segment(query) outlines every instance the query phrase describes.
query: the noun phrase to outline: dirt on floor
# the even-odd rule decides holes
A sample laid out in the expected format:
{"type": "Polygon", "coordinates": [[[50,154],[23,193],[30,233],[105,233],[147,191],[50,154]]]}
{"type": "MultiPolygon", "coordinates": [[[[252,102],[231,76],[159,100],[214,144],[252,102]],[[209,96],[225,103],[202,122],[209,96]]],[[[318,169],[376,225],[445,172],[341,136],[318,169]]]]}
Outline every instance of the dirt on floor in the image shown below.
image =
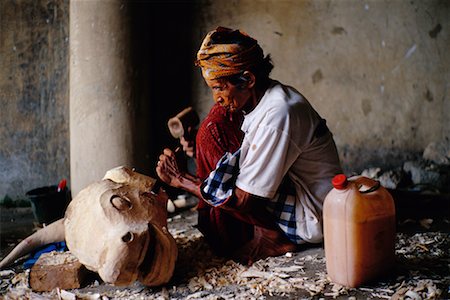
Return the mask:
{"type": "MultiPolygon", "coordinates": [[[[7,270],[0,271],[0,298],[7,299],[192,299],[425,299],[450,299],[450,274],[449,270],[450,256],[450,236],[449,223],[446,218],[439,219],[403,220],[398,224],[396,247],[396,264],[388,276],[358,288],[348,288],[331,282],[327,276],[325,264],[324,250],[322,245],[311,247],[303,251],[257,261],[251,266],[245,266],[231,260],[224,259],[213,254],[200,233],[196,228],[197,214],[195,210],[190,209],[171,214],[169,220],[169,229],[176,240],[180,251],[174,275],[171,281],[163,287],[151,288],[136,283],[128,287],[117,287],[103,283],[97,276],[84,288],[69,290],[56,289],[47,293],[35,293],[28,287],[28,270],[22,268],[23,259],[7,270]]],[[[21,239],[33,231],[33,216],[30,209],[3,209],[1,211],[1,253],[2,258],[21,239]]]]}

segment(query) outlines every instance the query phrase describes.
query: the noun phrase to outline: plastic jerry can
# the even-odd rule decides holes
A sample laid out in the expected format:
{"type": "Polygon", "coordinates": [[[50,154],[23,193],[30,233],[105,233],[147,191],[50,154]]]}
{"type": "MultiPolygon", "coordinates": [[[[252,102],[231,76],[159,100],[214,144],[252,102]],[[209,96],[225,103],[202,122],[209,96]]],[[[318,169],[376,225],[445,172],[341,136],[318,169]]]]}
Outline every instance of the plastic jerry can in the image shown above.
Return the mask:
{"type": "Polygon", "coordinates": [[[364,177],[356,177],[349,179],[342,173],[334,177],[332,181],[334,188],[329,192],[324,201],[323,213],[324,231],[324,243],[327,269],[328,275],[333,282],[350,287],[356,287],[388,273],[395,263],[395,205],[392,197],[386,189],[377,181],[364,177]]]}

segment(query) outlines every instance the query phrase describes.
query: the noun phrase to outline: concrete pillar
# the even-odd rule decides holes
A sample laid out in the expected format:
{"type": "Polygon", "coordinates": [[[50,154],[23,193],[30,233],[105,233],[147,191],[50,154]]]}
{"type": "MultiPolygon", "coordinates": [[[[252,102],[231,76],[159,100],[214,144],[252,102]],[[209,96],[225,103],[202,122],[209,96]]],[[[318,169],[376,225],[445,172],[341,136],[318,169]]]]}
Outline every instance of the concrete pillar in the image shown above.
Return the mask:
{"type": "Polygon", "coordinates": [[[133,125],[132,84],[131,79],[132,71],[129,46],[130,34],[130,19],[127,10],[126,1],[111,0],[107,1],[95,1],[74,0],[70,2],[70,147],[71,187],[73,196],[90,183],[101,179],[108,169],[121,165],[133,166],[133,125]]]}

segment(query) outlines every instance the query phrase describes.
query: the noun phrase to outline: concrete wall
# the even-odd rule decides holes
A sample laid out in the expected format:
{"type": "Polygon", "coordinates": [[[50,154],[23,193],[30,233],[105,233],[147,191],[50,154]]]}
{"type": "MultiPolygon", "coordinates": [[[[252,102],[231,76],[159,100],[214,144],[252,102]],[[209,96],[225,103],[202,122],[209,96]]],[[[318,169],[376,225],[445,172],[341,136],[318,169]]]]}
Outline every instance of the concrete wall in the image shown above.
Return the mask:
{"type": "MultiPolygon", "coordinates": [[[[371,166],[389,166],[400,165],[401,161],[419,155],[430,142],[445,139],[450,140],[450,108],[449,91],[450,1],[427,1],[378,0],[366,1],[284,0],[280,1],[246,0],[216,0],[204,2],[199,7],[195,35],[197,46],[208,31],[219,25],[242,29],[259,41],[266,53],[270,53],[275,66],[272,77],[295,87],[304,94],[327,121],[334,134],[345,169],[361,169],[371,166]]],[[[211,105],[210,94],[197,71],[194,99],[198,99],[195,106],[205,115],[211,105]]]]}
{"type": "Polygon", "coordinates": [[[63,178],[69,178],[69,138],[68,45],[69,41],[68,18],[68,9],[69,1],[25,1],[1,0],[0,5],[0,200],[7,194],[12,198],[22,197],[26,191],[37,187],[56,184],[63,178]]]}
{"type": "MultiPolygon", "coordinates": [[[[345,169],[359,170],[366,167],[400,165],[402,161],[420,154],[430,141],[450,140],[450,104],[448,90],[450,58],[448,54],[450,3],[444,0],[337,1],[275,0],[226,0],[170,1],[128,1],[131,24],[130,40],[133,87],[131,96],[135,119],[132,126],[137,133],[132,142],[134,161],[139,170],[152,175],[157,156],[165,145],[174,146],[175,142],[169,137],[165,121],[192,102],[204,117],[212,104],[210,93],[193,63],[200,41],[208,31],[220,25],[243,29],[259,40],[266,53],[271,53],[275,66],[272,76],[299,89],[327,121],[335,135],[345,169]]],[[[21,196],[29,189],[56,183],[63,177],[69,177],[69,9],[69,0],[1,0],[0,8],[0,199],[6,195],[21,196]]]]}
{"type": "MultiPolygon", "coordinates": [[[[155,176],[154,171],[157,158],[165,146],[175,147],[176,141],[170,136],[166,123],[169,118],[189,104],[193,61],[191,57],[193,7],[189,1],[91,0],[71,0],[70,5],[82,11],[80,20],[74,20],[74,29],[82,31],[74,41],[74,46],[82,44],[82,48],[76,48],[76,66],[73,79],[79,84],[74,90],[74,103],[77,143],[74,163],[82,161],[84,165],[78,168],[77,178],[86,177],[87,181],[81,181],[75,188],[75,193],[89,181],[98,180],[112,164],[128,163],[143,173],[155,176]],[[126,151],[126,158],[104,163],[104,156],[126,151]],[[114,111],[127,114],[119,119],[131,133],[112,120],[118,115],[114,111]],[[128,149],[112,149],[107,145],[125,145],[128,149]],[[83,155],[90,155],[97,150],[97,161],[83,155]],[[86,128],[80,127],[87,119],[91,122],[86,128]],[[102,124],[103,134],[95,134],[99,132],[97,124],[102,124]],[[120,92],[115,90],[115,86],[120,87],[120,92]]],[[[26,190],[57,183],[63,177],[68,179],[70,188],[69,103],[69,45],[72,41],[69,32],[69,0],[0,0],[0,201],[7,195],[13,198],[24,198],[26,190]]]]}

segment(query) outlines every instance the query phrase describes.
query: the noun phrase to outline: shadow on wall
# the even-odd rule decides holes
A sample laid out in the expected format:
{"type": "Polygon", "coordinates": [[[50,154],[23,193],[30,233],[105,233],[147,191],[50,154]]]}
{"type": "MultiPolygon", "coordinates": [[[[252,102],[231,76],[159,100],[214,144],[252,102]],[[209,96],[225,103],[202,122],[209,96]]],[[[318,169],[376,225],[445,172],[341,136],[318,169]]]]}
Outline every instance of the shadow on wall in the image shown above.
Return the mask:
{"type": "Polygon", "coordinates": [[[194,54],[191,54],[193,29],[193,1],[132,1],[130,5],[131,21],[131,36],[130,45],[133,56],[132,66],[134,67],[133,77],[135,88],[132,96],[135,107],[135,122],[133,127],[137,132],[134,142],[136,169],[151,176],[155,176],[155,164],[159,155],[165,147],[174,148],[178,142],[170,136],[167,126],[168,119],[191,103],[191,77],[194,59],[194,54]]]}

